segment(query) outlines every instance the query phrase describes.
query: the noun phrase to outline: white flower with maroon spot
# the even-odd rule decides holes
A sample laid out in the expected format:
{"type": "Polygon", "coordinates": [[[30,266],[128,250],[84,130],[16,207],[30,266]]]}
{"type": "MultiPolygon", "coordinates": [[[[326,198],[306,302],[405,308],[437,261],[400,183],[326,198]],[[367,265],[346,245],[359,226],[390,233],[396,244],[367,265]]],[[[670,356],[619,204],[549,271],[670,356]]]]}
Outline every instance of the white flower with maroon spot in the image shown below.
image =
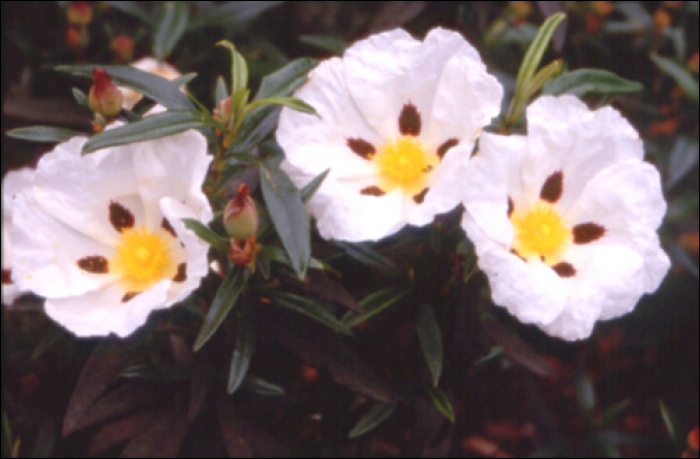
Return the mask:
{"type": "Polygon", "coordinates": [[[322,238],[351,241],[378,240],[397,231],[407,224],[422,225],[430,223],[436,214],[452,210],[461,200],[460,193],[466,166],[475,140],[481,130],[500,110],[502,88],[495,78],[489,75],[477,52],[460,34],[437,28],[431,31],[422,43],[400,29],[378,34],[356,43],[347,49],[343,57],[326,60],[310,73],[309,82],[294,95],[315,107],[321,118],[283,108],[276,137],[287,155],[282,167],[300,188],[329,168],[330,173],[307,207],[315,218],[322,238]],[[463,145],[466,151],[456,152],[454,146],[463,145]]]}
{"type": "Polygon", "coordinates": [[[34,184],[15,195],[11,229],[13,279],[18,287],[46,298],[45,308],[48,315],[79,337],[102,336],[113,333],[123,338],[144,324],[152,311],[168,307],[188,297],[208,272],[207,245],[184,227],[182,218],[192,218],[205,222],[212,219],[211,207],[201,189],[211,158],[207,153],[206,139],[198,132],[190,131],[171,137],[101,150],[81,157],[81,149],[86,139],[77,138],[61,144],[41,159],[36,170],[34,184]]]}
{"type": "Polygon", "coordinates": [[[9,229],[12,221],[12,205],[14,196],[23,189],[32,185],[34,180],[34,171],[28,168],[15,171],[8,172],[3,179],[2,186],[2,280],[2,304],[11,305],[15,300],[25,292],[21,291],[13,281],[11,258],[12,251],[10,233],[9,229]]]}
{"type": "Polygon", "coordinates": [[[670,261],[662,249],[656,231],[662,222],[666,210],[658,170],[643,161],[643,145],[636,131],[617,111],[609,107],[592,112],[577,98],[570,96],[555,97],[543,96],[527,109],[528,136],[504,136],[485,134],[481,137],[479,153],[471,162],[464,202],[466,210],[463,225],[475,245],[481,268],[489,277],[494,303],[505,307],[522,322],[535,324],[551,335],[568,340],[584,339],[591,334],[596,321],[615,318],[631,311],[642,295],[656,291],[670,267],[670,261]]]}

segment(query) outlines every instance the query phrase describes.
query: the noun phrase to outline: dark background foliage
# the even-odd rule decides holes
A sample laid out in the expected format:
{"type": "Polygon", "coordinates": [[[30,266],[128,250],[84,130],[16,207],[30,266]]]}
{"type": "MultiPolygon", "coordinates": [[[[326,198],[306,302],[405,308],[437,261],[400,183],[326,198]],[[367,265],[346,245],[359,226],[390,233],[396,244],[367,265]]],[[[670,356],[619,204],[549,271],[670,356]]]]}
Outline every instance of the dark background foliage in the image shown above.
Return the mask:
{"type": "MultiPolygon", "coordinates": [[[[3,455],[46,457],[108,455],[248,457],[293,456],[584,457],[680,457],[687,432],[698,425],[699,351],[698,324],[698,107],[697,102],[698,2],[252,2],[228,15],[205,16],[211,8],[244,2],[190,2],[190,23],[202,20],[205,26],[187,31],[167,59],[184,72],[199,72],[189,89],[211,109],[217,76],[230,72],[228,56],[213,44],[229,38],[249,63],[252,89],[262,77],[298,56],[326,58],[340,53],[347,44],[375,32],[401,26],[420,37],[437,25],[460,31],[477,49],[511,96],[521,58],[545,17],[566,8],[567,22],[556,33],[544,63],[560,57],[568,69],[602,68],[644,85],[640,92],[612,97],[590,92],[583,98],[593,107],[612,102],[643,136],[649,159],[662,173],[670,210],[660,235],[675,265],[658,293],[643,299],[633,314],[598,326],[590,340],[567,344],[517,322],[491,303],[486,278],[476,272],[467,286],[459,280],[473,269],[473,260],[456,227],[458,212],[441,217],[435,226],[406,230],[375,247],[386,258],[370,264],[366,257],[313,238],[313,255],[331,264],[342,276],[315,273],[305,285],[279,273],[288,290],[321,298],[341,312],[381,288],[403,286],[395,274],[408,272],[418,287],[382,313],[359,325],[353,338],[342,337],[306,319],[272,308],[264,294],[248,296],[259,334],[250,373],[240,392],[228,397],[225,391],[233,330],[223,330],[197,355],[191,351],[207,293],[189,305],[155,316],[147,328],[126,341],[74,339],[44,317],[38,299],[25,298],[12,309],[3,308],[2,359],[3,455]],[[434,391],[416,325],[426,320],[424,306],[431,301],[442,335],[444,354],[440,392],[434,391]],[[671,60],[695,78],[695,99],[653,61],[657,55],[671,60]],[[359,419],[380,420],[392,414],[374,431],[349,440],[359,419]]],[[[122,33],[135,39],[134,58],[151,54],[152,33],[146,24],[123,11],[132,2],[96,2],[89,43],[79,53],[66,44],[66,2],[2,2],[2,131],[32,124],[48,124],[89,131],[89,115],[71,99],[71,87],[88,84],[50,70],[56,64],[115,63],[109,41],[122,33]]],[[[2,137],[2,172],[33,163],[51,147],[2,137]]],[[[136,2],[153,15],[161,7],[155,2],[136,2]]],[[[212,275],[202,290],[214,292],[220,280],[212,275]]]]}

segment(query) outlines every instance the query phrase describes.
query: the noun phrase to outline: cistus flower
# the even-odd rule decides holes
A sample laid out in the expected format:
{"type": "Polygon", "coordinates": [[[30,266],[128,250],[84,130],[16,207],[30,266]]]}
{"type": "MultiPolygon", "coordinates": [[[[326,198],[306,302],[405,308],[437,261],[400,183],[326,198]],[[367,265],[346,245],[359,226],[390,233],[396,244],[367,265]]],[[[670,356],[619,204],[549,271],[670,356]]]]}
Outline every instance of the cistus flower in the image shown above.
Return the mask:
{"type": "Polygon", "coordinates": [[[224,225],[228,235],[237,240],[245,240],[256,234],[258,227],[258,215],[256,207],[249,195],[250,190],[246,184],[241,183],[234,198],[229,201],[224,210],[223,217],[224,225]]]}
{"type": "Polygon", "coordinates": [[[505,136],[485,134],[481,137],[479,154],[471,161],[466,179],[464,228],[475,245],[480,267],[488,275],[495,304],[505,307],[522,322],[537,325],[550,335],[568,340],[584,339],[591,334],[596,321],[615,318],[631,311],[642,295],[656,291],[670,267],[670,261],[660,246],[656,231],[662,222],[666,210],[658,170],[643,161],[643,145],[636,131],[617,111],[609,107],[591,112],[578,98],[542,96],[527,109],[528,136],[505,136]]]}
{"type": "MultiPolygon", "coordinates": [[[[155,57],[145,57],[130,64],[132,66],[138,69],[167,79],[172,80],[181,76],[177,69],[167,63],[158,61],[155,57]]],[[[142,94],[129,88],[120,87],[124,95],[123,107],[131,110],[142,97],[142,94]]]]}
{"type": "Polygon", "coordinates": [[[123,97],[122,93],[113,82],[105,70],[97,68],[93,70],[93,84],[90,89],[88,97],[88,106],[93,113],[98,114],[107,119],[117,116],[120,112],[122,107],[123,97]]]}
{"type": "Polygon", "coordinates": [[[458,203],[466,165],[476,138],[482,129],[500,110],[502,88],[495,78],[489,75],[477,52],[460,34],[438,28],[431,31],[422,43],[399,29],[375,35],[356,43],[345,51],[343,58],[334,58],[321,63],[309,76],[309,81],[294,95],[315,107],[321,118],[284,108],[281,115],[276,138],[287,156],[282,166],[299,188],[329,168],[328,176],[308,205],[309,212],[316,218],[319,231],[323,238],[352,241],[377,240],[394,233],[407,224],[422,225],[430,223],[436,214],[452,210],[458,203]],[[456,151],[455,145],[463,145],[464,149],[456,151]]]}
{"type": "Polygon", "coordinates": [[[34,181],[34,171],[27,168],[22,170],[8,172],[3,179],[2,186],[2,225],[1,229],[2,235],[2,304],[11,305],[15,300],[25,292],[21,291],[13,281],[13,276],[11,259],[12,253],[12,243],[9,230],[12,223],[12,204],[14,196],[22,190],[32,185],[34,181]]]}
{"type": "Polygon", "coordinates": [[[19,192],[13,200],[11,226],[13,279],[19,288],[46,298],[45,309],[51,318],[79,337],[103,336],[113,333],[123,338],[144,324],[152,311],[168,307],[184,299],[196,288],[208,271],[208,246],[184,226],[182,218],[191,218],[206,222],[212,219],[212,210],[201,189],[210,161],[205,138],[197,132],[190,131],[170,137],[101,150],[86,156],[80,155],[85,138],[75,138],[58,146],[39,161],[33,185],[19,192]]]}

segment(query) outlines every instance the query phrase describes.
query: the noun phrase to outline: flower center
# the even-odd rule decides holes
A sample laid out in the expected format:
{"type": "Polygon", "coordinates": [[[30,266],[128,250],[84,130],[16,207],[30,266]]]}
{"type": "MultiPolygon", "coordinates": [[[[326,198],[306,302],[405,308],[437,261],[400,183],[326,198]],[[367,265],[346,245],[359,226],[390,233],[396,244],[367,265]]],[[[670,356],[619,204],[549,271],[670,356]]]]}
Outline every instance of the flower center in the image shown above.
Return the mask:
{"type": "Polygon", "coordinates": [[[382,182],[380,186],[383,190],[390,191],[397,188],[401,189],[407,194],[413,195],[422,191],[427,184],[427,175],[438,163],[438,156],[428,154],[416,139],[406,136],[386,144],[380,149],[373,159],[377,167],[382,182]]]}
{"type": "Polygon", "coordinates": [[[566,222],[559,214],[554,206],[540,201],[535,207],[524,213],[515,213],[511,218],[515,233],[513,248],[519,255],[527,260],[534,257],[539,258],[550,264],[560,260],[562,252],[572,242],[572,233],[566,222]]]}
{"type": "Polygon", "coordinates": [[[177,266],[169,249],[169,243],[166,237],[143,227],[139,229],[128,229],[123,232],[116,248],[116,253],[110,263],[115,273],[121,276],[128,292],[140,292],[149,288],[161,280],[173,277],[177,272],[177,266]]]}

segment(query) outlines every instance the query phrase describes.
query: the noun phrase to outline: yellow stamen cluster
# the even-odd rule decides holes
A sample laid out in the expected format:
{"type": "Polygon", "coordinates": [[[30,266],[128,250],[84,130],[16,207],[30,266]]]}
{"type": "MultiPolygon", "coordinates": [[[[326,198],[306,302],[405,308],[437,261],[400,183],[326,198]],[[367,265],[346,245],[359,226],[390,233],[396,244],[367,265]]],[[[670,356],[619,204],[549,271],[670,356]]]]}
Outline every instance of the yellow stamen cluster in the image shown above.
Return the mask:
{"type": "Polygon", "coordinates": [[[398,139],[383,146],[373,158],[382,181],[379,186],[383,191],[389,191],[399,188],[409,195],[419,194],[428,184],[428,174],[438,163],[438,155],[427,153],[418,140],[407,136],[398,139]]]}
{"type": "Polygon", "coordinates": [[[177,273],[177,267],[169,246],[168,236],[154,232],[144,227],[138,229],[129,229],[123,232],[116,249],[116,253],[110,263],[114,273],[121,276],[125,289],[130,292],[141,292],[151,287],[163,279],[173,278],[177,273]]]}
{"type": "Polygon", "coordinates": [[[561,260],[562,252],[572,243],[572,234],[571,229],[552,204],[540,202],[528,211],[514,214],[511,218],[515,231],[513,248],[519,255],[527,260],[534,258],[542,259],[549,264],[555,263],[561,260]]]}

